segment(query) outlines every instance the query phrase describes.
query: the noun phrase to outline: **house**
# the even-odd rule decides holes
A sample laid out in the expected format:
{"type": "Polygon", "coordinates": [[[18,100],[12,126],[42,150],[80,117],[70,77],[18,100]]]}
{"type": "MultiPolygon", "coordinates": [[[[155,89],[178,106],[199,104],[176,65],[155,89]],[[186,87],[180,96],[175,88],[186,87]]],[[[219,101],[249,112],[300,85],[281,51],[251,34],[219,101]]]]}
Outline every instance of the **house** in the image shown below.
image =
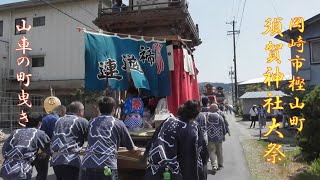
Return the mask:
{"type": "MultiPolygon", "coordinates": [[[[6,88],[7,83],[6,82],[7,75],[6,72],[6,62],[8,61],[9,55],[9,45],[7,41],[0,40],[0,91],[4,91],[6,88]]],[[[3,27],[3,22],[0,21],[0,39],[3,35],[3,30],[2,32],[1,27],[3,27]]]]}
{"type": "Polygon", "coordinates": [[[296,42],[300,34],[305,42],[304,47],[304,52],[300,53],[296,51],[302,48],[294,47],[291,48],[291,58],[296,58],[296,54],[305,59],[302,66],[297,73],[295,67],[292,67],[292,75],[295,76],[301,77],[305,79],[306,85],[310,86],[315,85],[320,85],[320,14],[319,14],[305,21],[304,22],[304,31],[302,34],[297,28],[291,29],[293,31],[287,30],[282,33],[283,37],[277,35],[275,38],[285,42],[290,43],[292,38],[296,42]]]}
{"type": "MultiPolygon", "coordinates": [[[[239,98],[242,105],[243,113],[243,117],[248,117],[249,115],[250,108],[254,105],[262,105],[266,104],[265,99],[272,98],[274,103],[276,95],[277,96],[279,96],[281,100],[284,100],[283,96],[284,97],[289,96],[287,95],[281,91],[260,91],[258,92],[247,92],[244,94],[239,98]],[[267,94],[269,93],[273,94],[270,96],[267,94]]],[[[271,110],[271,112],[266,114],[269,116],[273,114],[273,110],[271,110]]]]}
{"type": "MultiPolygon", "coordinates": [[[[78,32],[75,28],[86,25],[95,29],[99,29],[92,22],[98,15],[99,0],[46,0],[51,6],[39,0],[31,0],[27,1],[0,5],[0,127],[6,129],[12,130],[20,126],[18,122],[20,112],[25,108],[17,105],[19,104],[18,93],[21,92],[21,87],[16,78],[16,74],[22,71],[28,73],[32,74],[30,86],[26,90],[30,95],[29,99],[32,104],[31,112],[43,112],[43,104],[44,98],[50,95],[50,86],[54,91],[55,95],[58,96],[64,105],[70,102],[71,93],[82,86],[84,82],[84,41],[83,34],[78,32]],[[30,66],[23,69],[17,65],[17,60],[23,53],[16,51],[18,43],[23,36],[27,38],[33,51],[27,51],[26,54],[30,61],[30,66]],[[19,31],[16,30],[16,25],[21,25],[22,19],[26,20],[26,24],[33,26],[29,32],[19,31]],[[82,24],[76,21],[77,20],[83,23],[82,24]],[[73,19],[66,15],[70,15],[73,19]],[[59,12],[58,9],[64,12],[59,12]]],[[[100,5],[107,7],[111,7],[111,0],[103,1],[100,5]]]]}
{"type": "MultiPolygon", "coordinates": [[[[247,92],[250,87],[255,86],[256,86],[263,89],[264,87],[268,87],[267,86],[264,82],[265,81],[265,77],[258,77],[260,78],[256,78],[248,80],[238,83],[238,89],[239,97],[240,97],[247,92]]],[[[289,81],[292,79],[292,75],[286,75],[280,83],[279,81],[279,88],[283,87],[284,86],[288,85],[289,81]]],[[[274,82],[271,83],[274,84],[274,82]]]]}
{"type": "MultiPolygon", "coordinates": [[[[23,71],[32,74],[30,86],[27,89],[28,93],[47,96],[50,95],[50,86],[54,89],[56,96],[67,96],[77,88],[83,87],[85,71],[84,64],[84,41],[83,34],[76,30],[77,27],[84,27],[84,24],[95,29],[99,29],[92,22],[98,15],[99,0],[52,0],[48,1],[52,6],[38,0],[31,0],[15,3],[0,5],[0,70],[2,91],[21,92],[19,84],[16,79],[16,73],[23,71]],[[21,52],[15,51],[18,46],[18,41],[24,36],[27,38],[33,51],[27,51],[27,56],[30,60],[30,66],[27,68],[17,66],[17,59],[21,56],[21,52]],[[22,19],[26,20],[26,24],[33,26],[29,32],[22,31],[18,32],[15,28],[17,24],[21,25],[22,19]],[[61,13],[57,9],[62,10],[65,14],[61,13]],[[67,16],[71,15],[74,19],[67,16]],[[76,21],[77,20],[83,23],[83,24],[76,21]]],[[[103,7],[111,7],[111,0],[102,2],[103,7]]]]}

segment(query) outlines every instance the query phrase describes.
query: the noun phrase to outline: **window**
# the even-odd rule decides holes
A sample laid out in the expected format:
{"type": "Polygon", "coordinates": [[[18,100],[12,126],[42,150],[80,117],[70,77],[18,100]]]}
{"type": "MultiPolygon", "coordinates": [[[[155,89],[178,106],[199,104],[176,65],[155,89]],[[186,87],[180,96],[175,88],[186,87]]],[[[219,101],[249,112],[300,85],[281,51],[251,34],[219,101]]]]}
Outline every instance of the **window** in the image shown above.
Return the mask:
{"type": "Polygon", "coordinates": [[[312,41],[310,42],[311,46],[311,63],[320,63],[320,40],[316,41],[312,41]]]}
{"type": "Polygon", "coordinates": [[[42,17],[37,17],[33,18],[33,27],[41,26],[45,26],[45,17],[44,16],[42,17]]]}
{"type": "Polygon", "coordinates": [[[0,36],[3,36],[3,21],[0,21],[0,36]]]}
{"type": "Polygon", "coordinates": [[[35,57],[37,58],[32,58],[32,67],[44,67],[44,57],[35,57]]]}
{"type": "Polygon", "coordinates": [[[15,19],[15,26],[14,27],[15,31],[15,35],[24,34],[26,34],[26,30],[21,31],[19,32],[16,27],[16,25],[18,25],[22,26],[23,24],[22,20],[26,20],[27,22],[27,19],[25,18],[17,18],[19,19],[15,19]]]}

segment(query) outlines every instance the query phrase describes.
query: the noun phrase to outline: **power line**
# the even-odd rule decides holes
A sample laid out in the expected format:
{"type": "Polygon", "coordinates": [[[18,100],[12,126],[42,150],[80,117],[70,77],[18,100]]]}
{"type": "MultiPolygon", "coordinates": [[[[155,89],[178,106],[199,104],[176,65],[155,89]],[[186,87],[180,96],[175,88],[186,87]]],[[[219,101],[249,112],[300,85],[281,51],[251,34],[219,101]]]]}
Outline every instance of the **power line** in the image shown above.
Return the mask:
{"type": "Polygon", "coordinates": [[[245,0],[242,12],[240,23],[239,30],[241,29],[242,22],[245,8],[246,4],[246,1],[248,0],[245,0]]]}
{"type": "Polygon", "coordinates": [[[86,9],[81,7],[82,6],[79,6],[80,8],[88,13],[94,17],[97,18],[97,16],[93,15],[91,12],[86,9]]]}
{"type": "MultiPolygon", "coordinates": [[[[271,3],[274,10],[274,12],[275,12],[277,17],[280,17],[276,8],[276,5],[274,0],[272,0],[271,3]]],[[[288,23],[282,22],[282,24],[286,26],[287,24],[288,23]]]]}
{"type": "MultiPolygon", "coordinates": [[[[239,32],[241,29],[241,28],[243,17],[246,4],[246,1],[248,0],[245,0],[242,12],[240,23],[239,28],[239,32]]],[[[239,35],[238,35],[236,44],[237,44],[239,39],[239,35]]]]}
{"type": "Polygon", "coordinates": [[[272,0],[271,3],[275,12],[277,16],[278,17],[279,17],[278,13],[275,7],[274,0],[272,0]]]}
{"type": "Polygon", "coordinates": [[[41,1],[53,8],[57,10],[63,14],[78,22],[83,25],[93,30],[95,29],[87,25],[79,20],[64,12],[51,4],[43,0],[39,0],[41,1]]]}
{"type": "Polygon", "coordinates": [[[231,13],[231,17],[234,16],[233,9],[234,11],[234,8],[235,0],[233,0],[232,9],[231,13]]]}
{"type": "Polygon", "coordinates": [[[241,3],[240,1],[239,3],[236,16],[238,20],[238,18],[239,12],[241,3]]]}

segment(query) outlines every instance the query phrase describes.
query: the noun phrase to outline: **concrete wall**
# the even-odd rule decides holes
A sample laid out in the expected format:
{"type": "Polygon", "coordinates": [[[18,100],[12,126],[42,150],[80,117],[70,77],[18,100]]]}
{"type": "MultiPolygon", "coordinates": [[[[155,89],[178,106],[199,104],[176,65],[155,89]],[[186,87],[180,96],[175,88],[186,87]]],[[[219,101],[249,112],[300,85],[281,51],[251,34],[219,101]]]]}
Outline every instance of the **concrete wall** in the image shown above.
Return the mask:
{"type": "MultiPolygon", "coordinates": [[[[304,41],[306,41],[305,45],[304,46],[304,52],[302,53],[296,52],[297,48],[296,47],[292,48],[291,54],[292,58],[295,58],[298,54],[301,58],[305,58],[305,62],[303,62],[303,66],[299,71],[297,74],[296,71],[294,67],[292,67],[292,71],[293,75],[302,77],[309,81],[309,85],[320,85],[320,63],[314,64],[316,63],[311,63],[311,51],[310,42],[315,40],[320,41],[320,30],[320,21],[319,21],[317,22],[316,22],[310,26],[306,27],[304,33],[301,35],[304,41]]],[[[293,38],[296,40],[298,35],[295,35],[297,36],[293,38]]],[[[320,49],[317,50],[320,51],[320,49]]],[[[300,49],[299,47],[298,50],[300,49]]]]}
{"type": "Polygon", "coordinates": [[[242,109],[243,107],[243,113],[244,115],[248,115],[251,107],[255,104],[255,105],[264,104],[264,103],[263,99],[241,99],[242,109]]]}
{"type": "MultiPolygon", "coordinates": [[[[65,80],[84,79],[84,41],[83,32],[79,33],[76,29],[76,27],[86,27],[49,6],[46,5],[22,9],[6,10],[0,12],[0,20],[4,21],[4,36],[0,38],[2,40],[11,42],[11,46],[9,47],[11,55],[7,69],[14,69],[15,73],[22,71],[16,64],[16,59],[21,57],[21,53],[15,50],[18,46],[18,41],[24,36],[30,40],[30,46],[33,50],[28,53],[29,58],[40,56],[44,56],[45,58],[44,67],[36,67],[30,68],[30,72],[33,74],[31,81],[65,80]],[[27,34],[21,35],[15,35],[14,27],[15,19],[26,17],[27,19],[27,24],[33,25],[33,17],[45,16],[45,26],[33,27],[27,34]]],[[[98,0],[85,0],[78,2],[53,4],[58,8],[68,14],[88,25],[96,29],[98,28],[91,22],[97,17],[98,7],[98,0]]]]}
{"type": "Polygon", "coordinates": [[[2,42],[0,40],[0,91],[4,91],[6,89],[7,83],[6,79],[8,71],[7,72],[7,67],[6,69],[9,59],[9,47],[8,43],[2,42]]]}

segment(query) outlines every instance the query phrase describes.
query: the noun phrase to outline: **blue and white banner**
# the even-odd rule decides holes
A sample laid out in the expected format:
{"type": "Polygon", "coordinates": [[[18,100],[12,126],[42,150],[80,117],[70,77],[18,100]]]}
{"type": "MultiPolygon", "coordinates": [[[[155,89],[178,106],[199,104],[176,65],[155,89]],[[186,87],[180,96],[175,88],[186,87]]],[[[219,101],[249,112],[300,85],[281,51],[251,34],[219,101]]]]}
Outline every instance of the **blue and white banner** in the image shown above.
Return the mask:
{"type": "Polygon", "coordinates": [[[165,41],[152,41],[148,42],[144,40],[138,40],[130,38],[122,38],[118,36],[89,32],[85,31],[85,87],[89,90],[106,90],[106,80],[108,79],[109,87],[114,90],[128,90],[128,79],[127,72],[130,72],[136,88],[142,88],[148,95],[159,96],[170,96],[170,80],[166,45],[165,41]]]}

